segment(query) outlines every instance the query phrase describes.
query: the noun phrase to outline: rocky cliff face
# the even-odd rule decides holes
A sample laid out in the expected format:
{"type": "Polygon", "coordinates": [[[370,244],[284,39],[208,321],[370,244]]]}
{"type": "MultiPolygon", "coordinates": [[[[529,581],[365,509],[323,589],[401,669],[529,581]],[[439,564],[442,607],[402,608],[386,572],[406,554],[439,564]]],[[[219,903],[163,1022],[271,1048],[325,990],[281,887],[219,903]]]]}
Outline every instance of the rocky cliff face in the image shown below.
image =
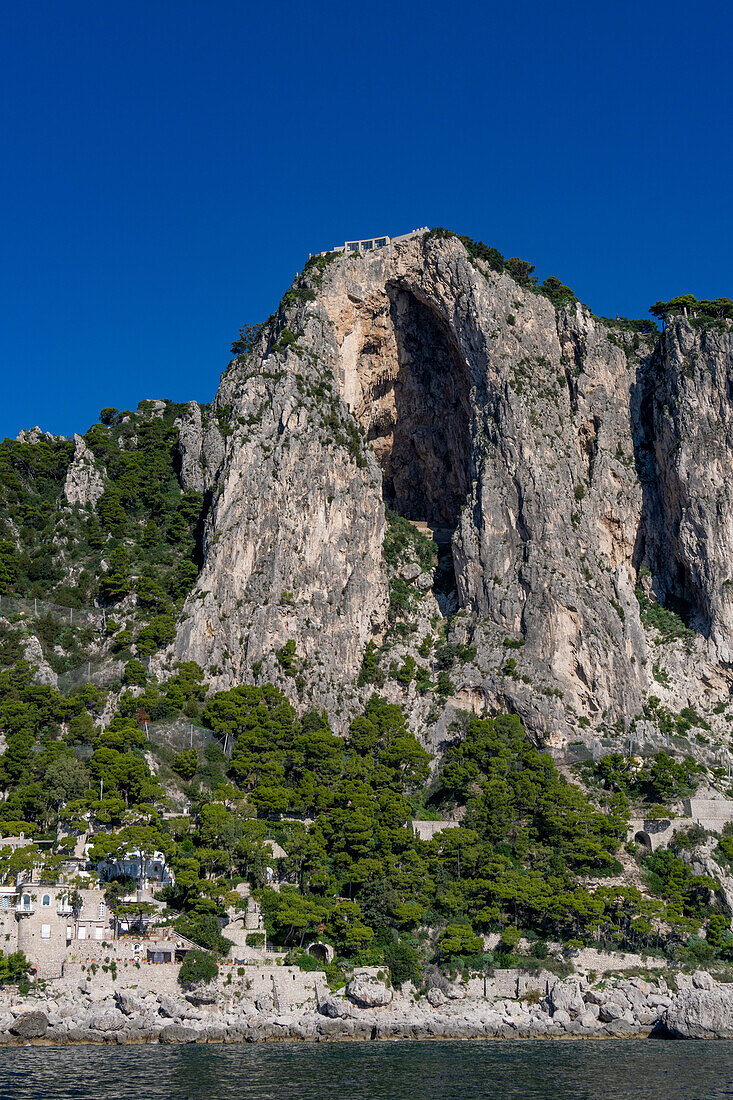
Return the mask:
{"type": "Polygon", "coordinates": [[[644,456],[645,480],[644,529],[648,540],[647,554],[662,598],[680,606],[698,633],[709,642],[708,655],[726,666],[731,662],[733,635],[733,509],[731,501],[730,469],[733,456],[733,341],[731,332],[695,329],[684,319],[676,319],[667,328],[653,358],[644,389],[645,404],[639,452],[644,456]]]}
{"type": "MultiPolygon", "coordinates": [[[[650,694],[676,710],[690,703],[712,705],[729,695],[732,600],[730,568],[733,527],[726,472],[731,460],[731,334],[696,329],[680,317],[653,346],[600,322],[580,303],[561,308],[469,255],[459,239],[423,234],[371,253],[319,261],[301,276],[249,351],[231,362],[214,405],[216,431],[203,431],[195,408],[181,431],[183,474],[192,487],[212,489],[203,569],[175,643],[176,654],[213,666],[216,685],[307,669],[332,712],[347,702],[368,640],[385,648],[384,664],[409,655],[435,673],[427,632],[443,629],[465,659],[451,673],[459,706],[515,709],[536,734],[552,742],[605,737],[643,712],[650,694]],[[433,536],[439,552],[436,575],[402,571],[403,629],[395,631],[394,570],[384,558],[385,505],[433,536]],[[659,645],[655,598],[689,623],[659,645]],[[277,652],[294,640],[296,663],[277,652]]],[[[430,705],[410,686],[386,688],[423,717],[430,705]]]]}
{"type": "Polygon", "coordinates": [[[195,400],[187,404],[185,414],[175,420],[175,424],[179,432],[178,450],[181,462],[180,477],[184,490],[205,493],[211,493],[224,456],[224,444],[217,419],[209,406],[200,406],[195,400]]]}
{"type": "Polygon", "coordinates": [[[95,506],[104,492],[105,484],[105,476],[104,471],[95,460],[94,456],[80,435],[74,434],[74,454],[68,469],[64,487],[64,495],[69,505],[95,506]]]}
{"type": "MultiPolygon", "coordinates": [[[[305,330],[300,347],[277,352],[263,347],[231,365],[216,396],[215,411],[223,429],[221,469],[215,483],[205,542],[206,561],[176,642],[176,653],[213,668],[212,680],[221,686],[253,676],[253,666],[274,680],[288,667],[286,658],[276,656],[290,640],[296,641],[298,660],[309,662],[312,679],[323,669],[325,685],[354,676],[367,641],[378,628],[386,608],[386,582],[382,574],[381,553],[384,519],[379,472],[331,384],[338,348],[321,315],[303,316],[305,330]]],[[[204,465],[212,467],[210,443],[204,438],[204,465]]]]}

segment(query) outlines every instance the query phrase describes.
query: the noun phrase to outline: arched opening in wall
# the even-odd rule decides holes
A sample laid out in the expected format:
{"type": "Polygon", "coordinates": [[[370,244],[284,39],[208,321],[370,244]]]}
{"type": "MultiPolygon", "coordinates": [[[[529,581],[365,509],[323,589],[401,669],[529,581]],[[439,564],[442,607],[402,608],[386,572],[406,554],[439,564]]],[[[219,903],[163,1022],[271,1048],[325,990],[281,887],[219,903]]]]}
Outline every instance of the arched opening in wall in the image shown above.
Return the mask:
{"type": "Polygon", "coordinates": [[[634,838],[635,842],[639,844],[648,851],[651,852],[652,848],[651,838],[647,832],[641,830],[636,832],[634,838]]]}
{"type": "Polygon", "coordinates": [[[457,605],[452,537],[471,487],[470,385],[466,366],[450,327],[438,313],[411,292],[396,284],[387,285],[397,356],[396,371],[388,379],[383,374],[372,397],[367,434],[383,469],[383,495],[386,505],[410,521],[436,542],[438,558],[434,589],[442,606],[457,605]]]}

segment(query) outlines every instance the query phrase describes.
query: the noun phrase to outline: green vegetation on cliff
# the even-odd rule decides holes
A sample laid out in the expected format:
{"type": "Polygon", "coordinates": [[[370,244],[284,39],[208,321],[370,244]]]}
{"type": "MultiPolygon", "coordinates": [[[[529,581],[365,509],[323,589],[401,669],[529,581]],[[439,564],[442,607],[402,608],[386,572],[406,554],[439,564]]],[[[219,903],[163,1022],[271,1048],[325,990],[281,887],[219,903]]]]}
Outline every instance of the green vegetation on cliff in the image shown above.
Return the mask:
{"type": "MultiPolygon", "coordinates": [[[[642,785],[653,798],[677,793],[690,783],[695,769],[657,759],[648,772],[631,777],[624,758],[604,760],[598,774],[612,790],[593,799],[559,773],[550,756],[532,745],[516,715],[470,720],[456,733],[432,779],[429,755],[409,730],[401,708],[373,694],[344,737],[334,734],[324,714],[312,712],[299,717],[282,692],[271,685],[239,687],[207,696],[201,671],[189,661],[165,687],[151,682],[140,696],[123,694],[116,714],[103,729],[99,719],[105,695],[90,685],[65,697],[50,687],[38,687],[22,660],[0,672],[0,720],[8,738],[1,775],[0,833],[27,833],[30,846],[2,854],[2,872],[11,878],[35,865],[51,880],[64,860],[65,843],[55,839],[58,826],[88,823],[94,833],[93,860],[114,858],[127,850],[163,852],[177,877],[166,893],[180,932],[215,954],[228,949],[218,927],[238,881],[246,880],[261,899],[270,940],[295,950],[317,938],[329,940],[344,962],[391,965],[406,980],[432,960],[449,967],[485,963],[484,933],[502,933],[495,959],[504,961],[516,948],[515,929],[541,944],[548,939],[632,947],[666,945],[672,950],[709,927],[715,940],[715,881],[692,873],[673,852],[641,861],[648,890],[603,883],[623,870],[619,858],[628,820],[627,795],[642,785]],[[192,749],[166,789],[150,768],[140,712],[157,706],[170,715],[195,701],[205,725],[232,751],[229,757],[214,743],[204,756],[192,749]],[[415,835],[410,821],[427,806],[430,817],[453,819],[429,841],[415,835]],[[162,817],[175,785],[193,804],[190,817],[162,817]]],[[[704,950],[728,951],[728,940],[713,948],[706,938],[704,950]]]]}
{"type": "Polygon", "coordinates": [[[700,300],[691,294],[683,294],[675,297],[665,302],[659,301],[650,307],[649,311],[654,316],[664,320],[675,314],[685,314],[693,323],[702,324],[733,319],[733,300],[726,298],[721,298],[714,300],[700,300]]]}
{"type": "Polygon", "coordinates": [[[555,276],[549,276],[541,284],[535,272],[535,265],[516,257],[505,258],[499,250],[480,241],[476,241],[465,235],[460,235],[441,227],[435,227],[428,232],[428,238],[443,239],[454,237],[463,244],[472,263],[481,270],[479,260],[493,271],[500,274],[506,271],[516,283],[525,289],[547,297],[558,310],[579,300],[573,291],[555,276]]]}
{"type": "MultiPolygon", "coordinates": [[[[164,893],[172,925],[201,948],[181,981],[204,980],[230,945],[222,929],[227,915],[241,912],[246,884],[262,906],[267,939],[311,967],[304,949],[316,939],[332,943],[340,963],[388,965],[395,981],[417,980],[426,964],[453,968],[507,963],[530,941],[534,963],[548,956],[548,942],[653,950],[688,959],[733,954],[719,882],[690,863],[691,836],[653,854],[627,842],[629,817],[666,815],[669,804],[693,790],[703,770],[673,748],[641,763],[633,757],[634,722],[648,722],[669,738],[709,728],[689,706],[676,717],[653,695],[639,704],[642,713],[629,721],[629,753],[613,752],[585,768],[579,784],[529,737],[516,714],[478,717],[458,710],[458,699],[500,699],[519,708],[535,688],[559,707],[563,696],[555,681],[532,679],[535,639],[516,624],[482,634],[468,612],[444,597],[455,576],[436,580],[451,554],[446,540],[435,543],[399,514],[387,511],[382,563],[390,604],[364,651],[362,670],[330,707],[339,725],[311,705],[326,667],[291,625],[302,594],[280,589],[276,606],[288,623],[246,672],[256,682],[212,691],[219,669],[159,655],[171,641],[202,561],[202,527],[209,500],[181,487],[177,404],[148,402],[134,413],[105,409],[85,437],[101,494],[94,506],[68,505],[63,489],[75,447],[66,441],[6,442],[0,446],[0,594],[33,602],[6,602],[0,632],[0,725],[7,747],[0,757],[0,834],[28,837],[28,845],[0,851],[1,873],[12,880],[34,868],[45,881],[58,876],[79,832],[90,832],[92,862],[115,861],[130,851],[162,853],[176,878],[164,893]],[[263,666],[297,699],[298,710],[277,685],[261,682],[263,666]],[[415,702],[409,717],[393,700],[415,702]],[[441,744],[434,759],[424,746],[441,744]]],[[[459,244],[483,276],[505,272],[509,294],[525,300],[518,287],[546,296],[558,309],[576,302],[575,294],[553,275],[540,283],[532,264],[462,236],[459,244]]],[[[312,388],[314,443],[344,447],[361,467],[370,461],[363,436],[347,415],[332,380],[312,388]]],[[[270,326],[242,330],[232,351],[253,358],[259,344],[292,356],[304,334],[291,318],[316,292],[298,285],[288,292],[270,326]]],[[[654,602],[639,589],[640,621],[660,647],[690,640],[691,631],[677,611],[654,602]]],[[[639,348],[653,322],[607,321],[619,347],[639,348]]],[[[143,920],[151,913],[123,899],[131,883],[116,880],[107,887],[112,911],[143,920]]],[[[235,397],[216,411],[222,433],[239,440],[235,397]]],[[[591,499],[591,467],[573,491],[578,508],[591,499]]],[[[589,727],[591,718],[574,712],[567,692],[564,719],[589,727]]],[[[657,683],[668,685],[674,664],[652,666],[657,683]]],[[[715,858],[724,869],[733,849],[724,835],[715,858]]],[[[244,628],[227,643],[244,653],[250,644],[244,628]]],[[[599,737],[613,734],[609,709],[597,723],[599,737]]],[[[330,259],[307,265],[314,287],[330,259]]],[[[631,609],[611,601],[622,626],[631,609]]],[[[634,465],[618,443],[617,461],[634,465]]],[[[434,229],[427,240],[454,235],[434,229]]]]}

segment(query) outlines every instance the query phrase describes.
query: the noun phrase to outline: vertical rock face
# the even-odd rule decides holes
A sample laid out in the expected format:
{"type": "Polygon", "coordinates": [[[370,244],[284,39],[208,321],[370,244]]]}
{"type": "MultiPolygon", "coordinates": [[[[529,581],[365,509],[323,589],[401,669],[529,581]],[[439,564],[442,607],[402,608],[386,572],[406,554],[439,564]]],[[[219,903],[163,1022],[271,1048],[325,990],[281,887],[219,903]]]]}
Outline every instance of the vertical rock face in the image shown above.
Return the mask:
{"type": "Polygon", "coordinates": [[[187,406],[185,413],[174,422],[179,432],[178,450],[181,462],[180,477],[183,489],[203,493],[211,491],[224,456],[224,444],[217,420],[210,406],[202,406],[192,400],[187,406]]]}
{"type": "Polygon", "coordinates": [[[95,506],[104,491],[106,478],[104,470],[97,464],[93,454],[80,435],[74,434],[74,452],[72,460],[68,468],[64,489],[64,494],[69,505],[95,506]]]}
{"type": "Polygon", "coordinates": [[[330,681],[353,676],[360,664],[364,646],[384,615],[387,587],[380,568],[384,520],[379,473],[331,386],[335,344],[318,314],[303,319],[305,330],[301,349],[270,352],[263,347],[231,365],[223,380],[215,403],[224,426],[223,462],[216,484],[206,533],[204,569],[186,607],[187,616],[176,640],[176,653],[214,667],[213,681],[222,685],[248,678],[255,664],[273,679],[280,670],[276,654],[291,640],[296,641],[298,657],[309,662],[316,679],[321,665],[330,681]]]}
{"type": "Polygon", "coordinates": [[[730,332],[694,328],[688,320],[680,317],[670,322],[655,353],[644,396],[645,521],[649,562],[660,598],[679,607],[687,619],[709,642],[709,656],[723,663],[730,663],[733,651],[733,505],[730,473],[733,466],[733,339],[730,332]]]}
{"type": "MultiPolygon", "coordinates": [[[[365,432],[384,473],[384,498],[405,516],[451,532],[459,599],[485,643],[487,661],[505,634],[526,640],[522,655],[533,684],[479,673],[473,678],[489,702],[501,698],[525,713],[533,687],[561,691],[580,712],[599,714],[608,707],[633,713],[640,708],[643,692],[641,664],[631,660],[645,649],[634,591],[633,557],[641,506],[629,427],[633,373],[623,351],[609,340],[607,331],[579,306],[559,314],[547,299],[519,287],[510,277],[471,263],[460,241],[417,238],[388,254],[385,249],[359,260],[334,263],[325,274],[320,298],[334,327],[341,352],[337,367],[340,391],[365,432]]],[[[546,701],[541,708],[554,719],[554,709],[546,701]]]]}
{"type": "Polygon", "coordinates": [[[458,606],[455,639],[476,645],[476,658],[461,670],[457,691],[468,706],[510,707],[544,738],[578,737],[577,719],[599,731],[639,713],[651,691],[668,697],[651,679],[653,661],[635,593],[642,567],[651,569],[656,594],[689,610],[699,637],[665,651],[682,678],[667,694],[683,705],[702,689],[698,667],[708,668],[707,684],[725,685],[731,625],[731,515],[726,472],[731,456],[729,379],[732,359],[729,334],[701,333],[682,321],[670,327],[654,349],[602,324],[577,303],[562,309],[470,256],[459,239],[422,234],[370,253],[321,262],[304,273],[249,352],[232,361],[213,406],[216,437],[206,434],[197,405],[181,425],[182,476],[191,487],[213,489],[202,574],[187,604],[175,651],[213,667],[218,686],[249,678],[254,664],[273,676],[281,669],[276,653],[289,639],[323,682],[321,700],[334,699],[326,686],[353,681],[368,639],[382,640],[387,625],[388,573],[382,555],[386,505],[435,534],[437,543],[450,548],[458,606]],[[514,645],[515,660],[507,666],[507,639],[514,645]]]}

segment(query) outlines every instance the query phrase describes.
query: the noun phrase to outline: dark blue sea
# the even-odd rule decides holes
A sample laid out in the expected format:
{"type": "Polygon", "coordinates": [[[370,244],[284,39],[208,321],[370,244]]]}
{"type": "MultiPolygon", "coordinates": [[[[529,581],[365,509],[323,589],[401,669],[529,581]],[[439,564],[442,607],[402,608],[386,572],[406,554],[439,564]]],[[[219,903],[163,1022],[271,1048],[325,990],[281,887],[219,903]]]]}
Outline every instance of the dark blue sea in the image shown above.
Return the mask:
{"type": "Polygon", "coordinates": [[[733,1096],[733,1042],[685,1042],[630,1040],[580,1041],[501,1041],[227,1045],[98,1047],[93,1046],[6,1048],[0,1050],[0,1099],[5,1100],[79,1100],[250,1100],[439,1100],[478,1098],[529,1100],[709,1100],[733,1096]]]}

